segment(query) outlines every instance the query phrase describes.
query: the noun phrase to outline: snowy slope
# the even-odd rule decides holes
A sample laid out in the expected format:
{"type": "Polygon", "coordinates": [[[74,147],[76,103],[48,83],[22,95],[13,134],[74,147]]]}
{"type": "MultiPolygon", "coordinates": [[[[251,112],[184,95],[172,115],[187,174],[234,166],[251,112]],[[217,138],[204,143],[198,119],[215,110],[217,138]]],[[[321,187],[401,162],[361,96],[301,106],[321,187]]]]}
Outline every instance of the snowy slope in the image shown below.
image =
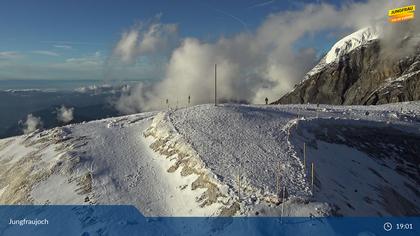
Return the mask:
{"type": "MultiPolygon", "coordinates": [[[[361,216],[370,215],[416,216],[420,212],[419,203],[419,164],[418,155],[419,135],[405,132],[402,127],[399,128],[370,121],[360,120],[330,119],[314,119],[298,121],[293,130],[292,144],[296,147],[302,147],[306,142],[307,163],[314,163],[316,172],[314,197],[317,201],[328,202],[335,208],[335,213],[341,215],[361,216]]],[[[308,167],[307,174],[311,173],[308,167]]]]}
{"type": "Polygon", "coordinates": [[[156,113],[144,113],[136,115],[109,119],[74,125],[34,133],[28,136],[22,136],[0,141],[0,151],[2,174],[0,175],[1,193],[0,200],[2,204],[133,204],[146,215],[153,216],[205,216],[214,214],[216,205],[208,207],[200,207],[196,200],[201,194],[200,190],[186,193],[180,189],[192,181],[189,177],[182,178],[166,171],[171,165],[170,161],[155,154],[149,147],[151,140],[144,139],[143,132],[151,123],[151,119],[156,113]],[[20,171],[24,163],[25,172],[20,171]],[[13,195],[18,188],[18,195],[13,195]]]}
{"type": "Polygon", "coordinates": [[[402,215],[419,214],[419,160],[413,153],[420,153],[420,102],[378,106],[343,106],[287,105],[283,106],[203,105],[173,110],[140,114],[71,125],[12,138],[0,140],[0,204],[133,204],[146,215],[157,216],[259,215],[318,216],[333,214],[346,215],[402,215]],[[315,188],[311,189],[310,175],[303,162],[303,143],[307,144],[307,161],[315,163],[315,188]]]}
{"type": "Polygon", "coordinates": [[[336,214],[351,215],[414,215],[420,211],[418,186],[420,182],[418,168],[420,163],[413,152],[420,143],[420,128],[418,103],[403,105],[405,110],[401,112],[402,104],[373,107],[353,106],[349,107],[325,106],[318,108],[313,105],[293,105],[273,107],[227,105],[216,108],[210,105],[178,110],[169,112],[169,116],[176,130],[191,143],[209,169],[231,186],[237,194],[241,194],[243,207],[253,209],[255,199],[269,199],[280,194],[277,179],[280,178],[280,189],[285,186],[289,197],[300,201],[329,202],[336,214]],[[309,170],[303,171],[303,141],[308,143],[308,166],[310,161],[317,165],[315,188],[312,194],[310,187],[309,170]],[[326,129],[318,124],[328,124],[337,123],[328,128],[340,134],[317,136],[315,131],[322,133],[326,129]],[[390,203],[399,205],[395,202],[405,202],[397,210],[387,208],[390,203]],[[337,153],[347,159],[341,160],[336,158],[337,153]],[[375,152],[369,146],[380,145],[375,152]],[[341,129],[344,125],[354,133],[341,129]],[[383,135],[377,140],[372,139],[377,135],[383,135]],[[380,183],[384,178],[388,179],[386,183],[380,183]],[[359,163],[354,167],[353,159],[359,163]],[[239,186],[238,175],[243,186],[239,186]],[[398,138],[402,138],[406,141],[401,143],[398,138]],[[344,173],[350,173],[344,177],[340,175],[344,173]],[[317,142],[322,148],[317,148],[317,142]]]}
{"type": "Polygon", "coordinates": [[[226,106],[203,105],[195,107],[176,110],[171,110],[156,117],[153,124],[146,134],[154,137],[155,141],[152,145],[153,149],[169,158],[176,160],[171,169],[181,170],[181,174],[188,175],[192,173],[202,175],[206,183],[200,183],[200,177],[196,180],[198,186],[206,190],[200,201],[205,204],[213,202],[220,202],[224,204],[219,215],[243,214],[280,215],[282,207],[278,205],[282,202],[282,188],[286,186],[285,196],[288,200],[283,208],[283,214],[291,216],[325,215],[329,213],[329,208],[327,204],[316,202],[308,203],[309,190],[303,174],[301,163],[287,144],[286,136],[281,130],[282,124],[286,124],[289,117],[275,117],[276,112],[266,108],[242,106],[226,106]],[[271,132],[272,137],[267,137],[265,132],[271,132]],[[272,121],[267,126],[266,121],[272,121]]]}

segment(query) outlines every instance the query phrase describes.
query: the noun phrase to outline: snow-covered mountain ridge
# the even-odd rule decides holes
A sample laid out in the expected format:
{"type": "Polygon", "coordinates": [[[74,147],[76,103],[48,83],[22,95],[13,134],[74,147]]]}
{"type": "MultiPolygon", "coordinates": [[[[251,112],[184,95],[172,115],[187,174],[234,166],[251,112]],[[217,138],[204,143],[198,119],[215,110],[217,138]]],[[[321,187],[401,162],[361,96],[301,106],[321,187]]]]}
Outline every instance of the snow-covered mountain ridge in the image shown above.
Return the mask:
{"type": "Polygon", "coordinates": [[[420,103],[406,103],[380,106],[340,106],[288,105],[284,106],[204,105],[158,112],[144,113],[67,126],[0,140],[0,204],[134,204],[144,215],[159,216],[278,215],[292,216],[357,215],[414,215],[420,213],[418,188],[420,181],[418,170],[420,163],[414,154],[420,152],[420,103]],[[309,167],[312,162],[315,166],[314,187],[312,190],[309,167]],[[306,145],[306,164],[303,157],[303,145],[306,145]]]}

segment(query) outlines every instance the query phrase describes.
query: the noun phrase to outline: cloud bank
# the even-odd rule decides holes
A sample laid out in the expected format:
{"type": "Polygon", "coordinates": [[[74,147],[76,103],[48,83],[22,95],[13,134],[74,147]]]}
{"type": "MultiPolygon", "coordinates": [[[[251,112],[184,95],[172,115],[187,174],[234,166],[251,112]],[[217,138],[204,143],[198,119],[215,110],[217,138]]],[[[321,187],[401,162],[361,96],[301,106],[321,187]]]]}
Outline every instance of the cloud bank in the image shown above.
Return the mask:
{"type": "Polygon", "coordinates": [[[63,123],[68,123],[73,120],[74,116],[73,117],[74,108],[67,108],[64,105],[57,109],[57,120],[63,123]]]}
{"type": "MultiPolygon", "coordinates": [[[[165,99],[168,99],[171,106],[187,104],[187,96],[191,96],[192,104],[208,103],[213,101],[213,93],[214,63],[218,64],[218,94],[221,99],[247,101],[254,103],[263,103],[266,96],[272,101],[289,91],[317,62],[316,51],[311,48],[294,49],[295,43],[301,39],[321,32],[336,31],[352,32],[367,26],[387,23],[387,10],[393,6],[381,1],[369,1],[362,3],[351,2],[340,7],[327,4],[307,4],[301,10],[281,12],[269,15],[261,25],[253,32],[244,32],[228,38],[222,37],[215,42],[204,42],[195,38],[185,38],[173,51],[165,70],[165,75],[163,80],[151,86],[141,84],[122,96],[115,106],[122,112],[129,113],[166,107],[165,99]]],[[[132,61],[147,50],[141,48],[144,37],[139,37],[138,31],[129,31],[123,35],[114,52],[124,62],[132,61]]],[[[155,48],[153,45],[145,48],[155,48]]]]}

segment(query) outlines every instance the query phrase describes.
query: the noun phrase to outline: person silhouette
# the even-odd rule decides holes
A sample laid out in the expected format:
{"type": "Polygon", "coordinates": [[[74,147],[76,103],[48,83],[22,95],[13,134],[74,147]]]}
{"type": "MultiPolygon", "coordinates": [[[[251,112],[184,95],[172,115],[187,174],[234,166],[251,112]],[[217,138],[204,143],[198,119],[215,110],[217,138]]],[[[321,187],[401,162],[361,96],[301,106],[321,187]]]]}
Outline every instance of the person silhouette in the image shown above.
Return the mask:
{"type": "Polygon", "coordinates": [[[265,101],[266,105],[268,105],[268,98],[266,96],[265,101]]]}

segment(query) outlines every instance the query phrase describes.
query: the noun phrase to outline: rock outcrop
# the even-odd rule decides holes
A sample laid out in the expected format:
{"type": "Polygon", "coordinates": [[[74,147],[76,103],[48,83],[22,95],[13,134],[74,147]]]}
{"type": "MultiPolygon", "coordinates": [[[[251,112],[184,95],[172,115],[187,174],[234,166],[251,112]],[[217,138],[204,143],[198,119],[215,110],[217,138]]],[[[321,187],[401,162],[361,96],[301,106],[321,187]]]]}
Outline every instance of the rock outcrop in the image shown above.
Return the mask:
{"type": "Polygon", "coordinates": [[[326,57],[311,71],[309,72],[304,80],[295,86],[293,90],[279,99],[273,104],[287,104],[310,103],[352,105],[372,105],[407,101],[420,100],[420,45],[412,49],[410,55],[401,57],[390,53],[385,53],[380,39],[374,39],[366,42],[346,53],[340,54],[334,62],[326,63],[326,57]]]}

